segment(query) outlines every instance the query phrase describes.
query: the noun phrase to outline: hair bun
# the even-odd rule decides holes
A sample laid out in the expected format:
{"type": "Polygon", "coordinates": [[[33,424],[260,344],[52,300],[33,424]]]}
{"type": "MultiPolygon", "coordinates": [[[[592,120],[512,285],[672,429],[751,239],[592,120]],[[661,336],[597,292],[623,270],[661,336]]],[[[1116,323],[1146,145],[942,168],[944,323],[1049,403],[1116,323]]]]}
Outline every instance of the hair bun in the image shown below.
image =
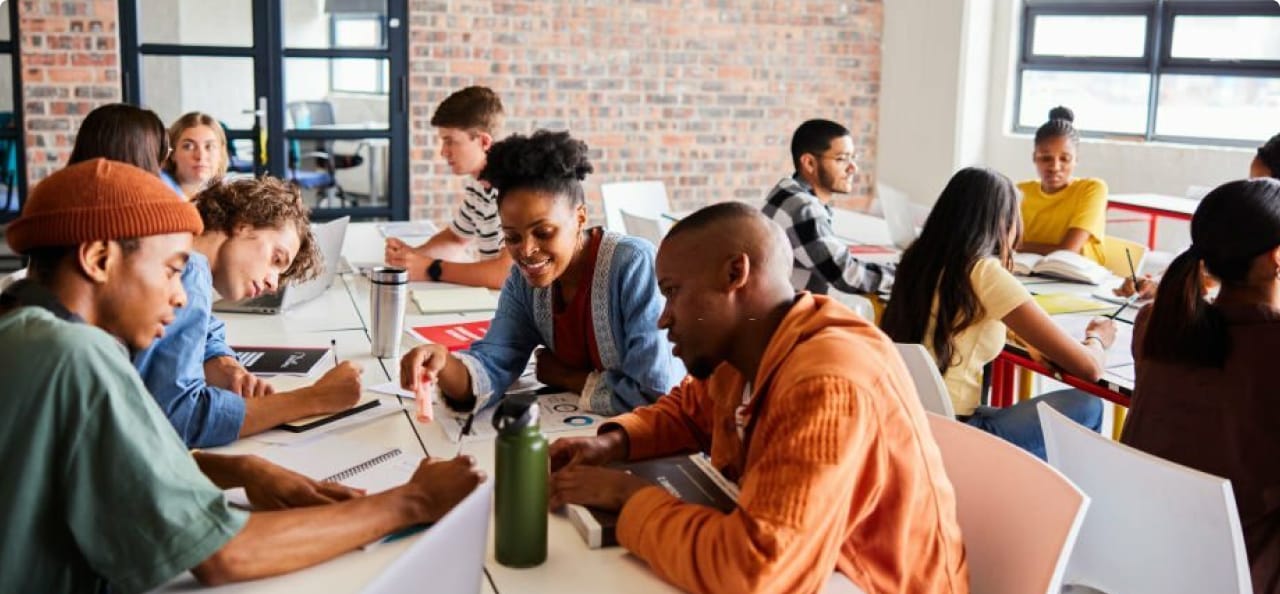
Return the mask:
{"type": "Polygon", "coordinates": [[[1074,114],[1072,110],[1064,106],[1059,106],[1052,108],[1049,112],[1049,121],[1060,119],[1069,122],[1074,122],[1074,114]]]}

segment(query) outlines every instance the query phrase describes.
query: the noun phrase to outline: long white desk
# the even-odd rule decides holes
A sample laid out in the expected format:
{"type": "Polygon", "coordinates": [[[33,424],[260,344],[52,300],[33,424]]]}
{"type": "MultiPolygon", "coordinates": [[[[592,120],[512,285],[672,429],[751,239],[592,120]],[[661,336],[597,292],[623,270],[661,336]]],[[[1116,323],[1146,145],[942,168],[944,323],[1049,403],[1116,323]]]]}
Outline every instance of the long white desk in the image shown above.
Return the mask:
{"type": "MultiPolygon", "coordinates": [[[[343,360],[353,360],[363,366],[362,379],[365,388],[390,380],[382,362],[372,356],[368,335],[362,320],[355,328],[331,329],[325,327],[344,325],[316,323],[325,320],[360,320],[350,288],[352,275],[344,275],[321,297],[301,305],[297,309],[274,316],[251,314],[221,315],[227,325],[228,343],[234,345],[304,346],[328,346],[331,340],[336,341],[338,357],[343,360]]],[[[189,573],[180,576],[158,591],[165,592],[297,592],[358,592],[421,536],[413,536],[390,543],[376,545],[365,550],[357,550],[311,568],[281,576],[209,589],[202,588],[189,573]]],[[[428,455],[416,428],[405,411],[397,411],[356,426],[331,432],[346,439],[423,455],[428,455]]],[[[261,454],[273,448],[285,447],[250,438],[210,451],[239,454],[261,454]]],[[[308,378],[278,377],[269,380],[280,390],[312,383],[334,365],[331,361],[326,361],[308,378]]],[[[487,574],[479,591],[486,594],[496,592],[487,574]]]]}

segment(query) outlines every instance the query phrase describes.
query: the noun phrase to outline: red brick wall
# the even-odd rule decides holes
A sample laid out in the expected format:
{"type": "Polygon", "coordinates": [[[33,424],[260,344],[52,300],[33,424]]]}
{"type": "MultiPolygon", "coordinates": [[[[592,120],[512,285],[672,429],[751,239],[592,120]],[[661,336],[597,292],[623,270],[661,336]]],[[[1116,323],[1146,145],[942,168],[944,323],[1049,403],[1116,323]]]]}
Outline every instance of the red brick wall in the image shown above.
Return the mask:
{"type": "Polygon", "coordinates": [[[68,1],[42,0],[19,0],[20,49],[23,81],[23,107],[26,126],[27,165],[29,180],[32,185],[66,163],[73,145],[74,134],[85,114],[96,106],[121,100],[117,27],[118,11],[116,0],[68,1]]]}
{"type": "MultiPolygon", "coordinates": [[[[446,219],[461,186],[436,154],[439,145],[428,120],[438,102],[455,89],[480,83],[498,90],[508,110],[508,132],[529,132],[538,128],[569,129],[593,148],[597,172],[587,183],[594,217],[599,219],[598,186],[603,181],[661,179],[678,210],[732,198],[757,202],[778,179],[791,171],[787,145],[794,126],[811,117],[826,117],[849,125],[864,156],[857,191],[840,203],[855,208],[865,205],[875,166],[882,6],[879,0],[797,0],[789,3],[658,0],[600,5],[567,0],[410,0],[410,183],[414,216],[446,219]]],[[[79,121],[91,108],[120,99],[116,0],[19,0],[29,178],[33,184],[66,161],[79,121]]]]}
{"type": "Polygon", "coordinates": [[[856,192],[840,202],[847,207],[864,207],[873,179],[877,125],[882,5],[878,0],[751,2],[657,0],[606,5],[556,0],[410,0],[410,185],[415,217],[444,219],[461,186],[437,155],[438,142],[428,120],[436,105],[451,92],[469,84],[489,85],[501,95],[508,114],[507,132],[529,132],[537,128],[567,129],[593,147],[596,169],[587,186],[594,218],[600,219],[598,185],[603,181],[661,179],[677,209],[689,209],[730,198],[758,202],[778,179],[790,173],[789,141],[792,130],[803,120],[819,116],[847,124],[865,155],[856,192]]]}

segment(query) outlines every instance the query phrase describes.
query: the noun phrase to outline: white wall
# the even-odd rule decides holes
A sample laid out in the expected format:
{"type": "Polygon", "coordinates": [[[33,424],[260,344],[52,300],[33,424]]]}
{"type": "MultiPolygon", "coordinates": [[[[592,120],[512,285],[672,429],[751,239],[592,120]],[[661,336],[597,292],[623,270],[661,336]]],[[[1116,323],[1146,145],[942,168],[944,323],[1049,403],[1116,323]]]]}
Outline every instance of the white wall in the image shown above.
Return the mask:
{"type": "Polygon", "coordinates": [[[956,48],[961,47],[962,30],[961,23],[966,2],[929,0],[892,0],[884,3],[884,27],[882,41],[880,115],[876,180],[905,192],[913,201],[931,204],[958,161],[958,152],[961,58],[956,48]]]}
{"type": "MultiPolygon", "coordinates": [[[[1011,132],[1020,0],[951,0],[944,2],[920,0],[894,0],[886,3],[882,66],[879,181],[904,190],[916,203],[931,204],[951,174],[960,167],[981,164],[1000,170],[1015,180],[1030,179],[1036,175],[1030,158],[1032,137],[1011,132]]],[[[1114,193],[1156,193],[1182,195],[1190,185],[1212,186],[1245,176],[1253,150],[1245,149],[1086,139],[1080,143],[1078,175],[1103,178],[1114,193]]],[[[1186,242],[1186,223],[1172,222],[1161,224],[1158,249],[1176,251],[1186,242]]],[[[1143,224],[1119,225],[1112,231],[1121,235],[1145,239],[1143,224]]]]}

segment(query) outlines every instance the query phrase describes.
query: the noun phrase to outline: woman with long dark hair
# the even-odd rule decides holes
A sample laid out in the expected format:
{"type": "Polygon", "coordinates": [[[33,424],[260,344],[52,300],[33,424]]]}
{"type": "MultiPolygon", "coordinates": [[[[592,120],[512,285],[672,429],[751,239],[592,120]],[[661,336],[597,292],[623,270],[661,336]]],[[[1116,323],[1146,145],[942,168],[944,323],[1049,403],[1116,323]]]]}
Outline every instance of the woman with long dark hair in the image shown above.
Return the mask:
{"type": "Polygon", "coordinates": [[[1141,310],[1135,324],[1134,351],[1137,373],[1136,390],[1121,441],[1165,459],[1231,480],[1251,565],[1255,592],[1280,592],[1280,388],[1276,374],[1276,353],[1280,351],[1280,180],[1265,178],[1230,182],[1213,190],[1202,200],[1191,221],[1192,246],[1174,259],[1159,285],[1154,303],[1141,310]],[[1207,301],[1201,267],[1221,283],[1216,299],[1207,301]]]}
{"type": "Polygon", "coordinates": [[[1083,343],[1072,338],[1056,324],[1008,270],[1021,229],[1017,191],[1005,176],[989,169],[969,168],[956,172],[937,200],[918,239],[902,254],[898,276],[880,326],[898,343],[923,343],[936,358],[958,417],[1044,458],[1046,454],[1034,403],[1043,401],[1096,431],[1101,425],[1102,405],[1095,397],[1073,390],[1052,393],[1003,409],[981,406],[982,368],[1000,353],[1006,341],[1006,326],[1025,343],[1068,372],[1093,381],[1102,375],[1106,349],[1115,339],[1115,323],[1100,319],[1089,324],[1083,343]]]}

